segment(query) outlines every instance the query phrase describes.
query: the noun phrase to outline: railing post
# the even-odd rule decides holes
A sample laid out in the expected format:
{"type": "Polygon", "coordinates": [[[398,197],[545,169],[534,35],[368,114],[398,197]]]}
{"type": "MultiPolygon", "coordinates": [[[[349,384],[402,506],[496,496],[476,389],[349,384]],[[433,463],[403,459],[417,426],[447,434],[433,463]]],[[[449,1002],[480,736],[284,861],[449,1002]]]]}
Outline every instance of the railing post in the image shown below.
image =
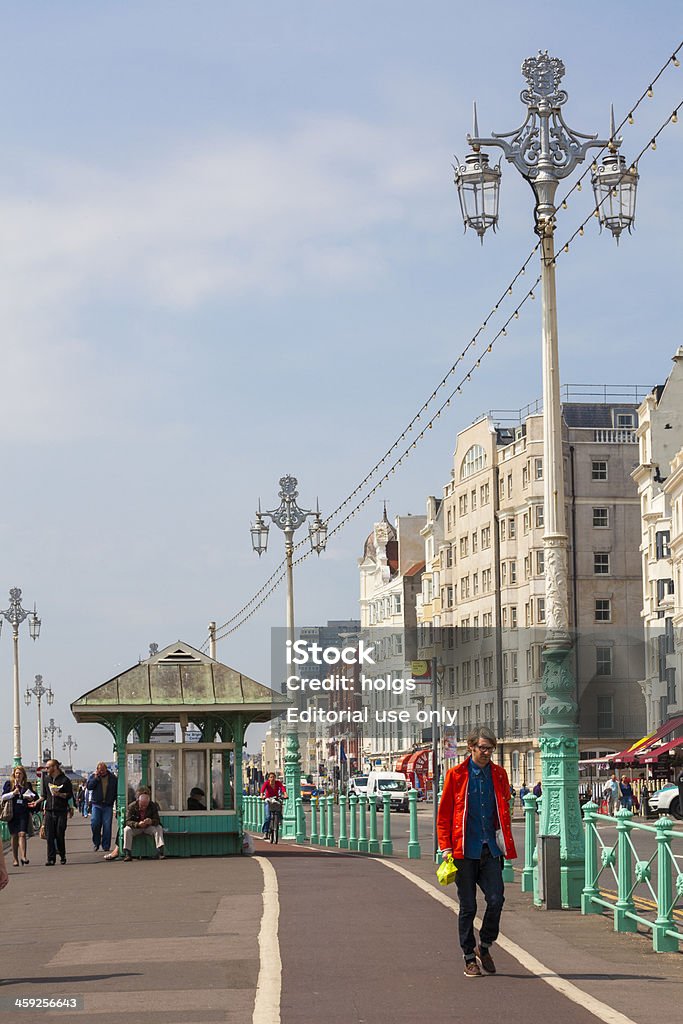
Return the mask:
{"type": "Polygon", "coordinates": [[[391,838],[391,824],[390,797],[388,793],[383,794],[383,840],[381,846],[381,852],[384,856],[393,854],[393,842],[391,838]]]}
{"type": "Polygon", "coordinates": [[[367,811],[368,799],[367,795],[363,793],[359,799],[359,821],[358,852],[368,852],[369,847],[367,835],[367,811]]]}
{"type": "Polygon", "coordinates": [[[637,922],[626,915],[634,912],[635,906],[631,895],[633,884],[633,870],[631,848],[629,842],[629,833],[632,826],[629,820],[632,816],[632,812],[626,808],[621,807],[616,813],[617,843],[617,892],[618,898],[614,910],[614,930],[620,932],[637,932],[637,922]]]}
{"type": "Polygon", "coordinates": [[[311,797],[311,830],[310,841],[312,845],[318,844],[319,840],[318,829],[318,797],[311,797]]]}
{"type": "Polygon", "coordinates": [[[251,829],[251,799],[250,795],[246,795],[243,800],[243,813],[244,829],[247,830],[251,829]]]}
{"type": "Polygon", "coordinates": [[[673,825],[672,820],[666,817],[661,817],[656,823],[657,859],[657,917],[653,926],[653,948],[655,952],[674,952],[678,950],[678,941],[676,937],[664,934],[674,928],[674,922],[672,914],[673,904],[672,865],[670,848],[673,825]]]}
{"type": "Polygon", "coordinates": [[[523,799],[525,820],[524,861],[522,876],[521,891],[528,893],[533,892],[534,888],[533,876],[534,872],[534,854],[536,847],[536,809],[537,799],[532,793],[528,793],[523,799]]]}
{"type": "Polygon", "coordinates": [[[319,822],[319,834],[318,843],[322,846],[326,845],[326,834],[327,830],[326,817],[327,804],[326,803],[326,798],[323,794],[318,800],[319,822]]]}
{"type": "Polygon", "coordinates": [[[597,883],[598,873],[597,842],[595,832],[595,824],[598,813],[598,806],[592,802],[588,802],[583,806],[584,823],[584,854],[585,876],[584,887],[581,894],[581,911],[583,915],[596,914],[602,914],[602,908],[594,902],[594,897],[599,896],[599,887],[597,883]]]}
{"type": "Polygon", "coordinates": [[[334,832],[334,823],[333,804],[334,798],[331,794],[326,797],[327,805],[327,828],[326,843],[327,847],[336,847],[336,842],[334,832]]]}
{"type": "Polygon", "coordinates": [[[408,854],[408,859],[421,859],[421,847],[418,838],[417,799],[417,792],[414,788],[408,791],[409,811],[409,831],[408,854]]]}
{"type": "Polygon", "coordinates": [[[349,842],[347,834],[347,796],[344,794],[340,794],[339,800],[340,816],[339,839],[338,845],[340,849],[348,849],[349,845],[349,842]]]}
{"type": "Polygon", "coordinates": [[[369,841],[368,852],[375,854],[380,852],[380,846],[377,834],[377,809],[375,800],[371,799],[369,803],[370,837],[369,841]]]}
{"type": "Polygon", "coordinates": [[[295,802],[296,820],[296,830],[295,841],[298,843],[306,843],[306,825],[302,797],[297,797],[295,802]]]}
{"type": "Polygon", "coordinates": [[[358,805],[358,796],[353,793],[349,799],[350,811],[350,823],[349,844],[348,846],[349,850],[357,852],[358,848],[357,823],[358,805]]]}

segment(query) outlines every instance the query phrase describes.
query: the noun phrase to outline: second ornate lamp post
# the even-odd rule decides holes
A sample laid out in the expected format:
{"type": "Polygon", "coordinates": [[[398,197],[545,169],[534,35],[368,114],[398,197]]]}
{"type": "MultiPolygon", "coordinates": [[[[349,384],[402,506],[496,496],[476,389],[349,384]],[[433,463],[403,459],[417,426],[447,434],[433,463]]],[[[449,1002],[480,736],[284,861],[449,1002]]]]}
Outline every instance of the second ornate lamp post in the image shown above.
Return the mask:
{"type": "Polygon", "coordinates": [[[35,607],[31,614],[21,606],[21,598],[22,592],[20,588],[11,588],[10,593],[10,604],[8,609],[0,611],[0,627],[4,618],[9,622],[13,630],[13,698],[14,714],[13,737],[13,759],[14,766],[22,764],[21,750],[20,695],[19,670],[19,626],[29,616],[29,632],[32,639],[36,640],[40,634],[41,621],[38,617],[35,607]]]}
{"type": "Polygon", "coordinates": [[[73,740],[69,733],[66,740],[63,744],[63,749],[66,750],[68,749],[69,755],[69,764],[71,768],[73,768],[72,753],[72,749],[77,750],[78,746],[76,741],[73,740]]]}
{"type": "Polygon", "coordinates": [[[479,137],[475,108],[474,135],[467,138],[473,150],[455,172],[465,227],[474,228],[481,240],[488,227],[497,227],[500,166],[491,168],[482,146],[497,146],[530,184],[534,194],[535,231],[541,242],[544,469],[545,628],[543,686],[547,698],[542,706],[540,738],[543,790],[541,834],[560,836],[561,886],[563,907],[579,907],[583,875],[583,835],[578,798],[578,708],[571,661],[573,644],[570,636],[567,567],[568,540],[565,522],[561,410],[557,330],[554,239],[556,211],[555,198],[559,183],[583,161],[591,147],[608,149],[601,167],[593,166],[593,184],[600,222],[618,239],[623,230],[632,230],[638,174],[617,152],[622,140],[615,138],[613,117],[609,141],[576,132],[565,123],[561,109],[569,96],[559,85],[566,69],[561,61],[544,52],[523,62],[522,73],[528,83],[520,96],[528,111],[522,126],[510,133],[479,137]]]}
{"type": "MultiPolygon", "coordinates": [[[[261,510],[260,505],[254,523],[251,527],[252,546],[259,556],[267,550],[269,527],[266,518],[283,531],[285,539],[287,591],[287,639],[293,645],[295,638],[293,570],[294,533],[309,519],[313,519],[309,526],[309,537],[312,550],[319,554],[324,550],[327,538],[327,526],[322,522],[318,508],[314,511],[300,508],[297,503],[297,479],[290,475],[280,478],[280,505],[272,510],[261,510]]],[[[297,731],[291,731],[287,733],[285,760],[285,781],[288,797],[284,810],[282,836],[293,838],[296,833],[296,799],[300,794],[300,757],[297,731]]]]}
{"type": "Polygon", "coordinates": [[[53,760],[54,758],[54,739],[55,733],[59,739],[62,735],[62,729],[55,723],[53,718],[50,718],[49,724],[44,729],[44,736],[46,740],[49,735],[50,737],[50,755],[53,760]]]}
{"type": "Polygon", "coordinates": [[[43,765],[43,746],[42,709],[41,705],[42,697],[45,696],[48,704],[52,705],[54,698],[54,694],[50,687],[43,686],[43,679],[42,675],[36,675],[34,687],[26,689],[24,697],[26,705],[29,706],[31,702],[31,695],[35,696],[37,703],[38,737],[38,755],[37,766],[43,765]]]}

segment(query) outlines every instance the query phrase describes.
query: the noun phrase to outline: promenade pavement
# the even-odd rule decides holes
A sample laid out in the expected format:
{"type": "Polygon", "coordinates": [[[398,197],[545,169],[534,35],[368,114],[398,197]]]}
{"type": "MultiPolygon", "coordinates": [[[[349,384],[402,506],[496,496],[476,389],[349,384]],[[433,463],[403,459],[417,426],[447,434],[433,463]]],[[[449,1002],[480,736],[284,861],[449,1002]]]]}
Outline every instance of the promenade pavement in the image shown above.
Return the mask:
{"type": "Polygon", "coordinates": [[[91,1021],[98,1024],[125,1018],[143,1024],[190,1024],[219,1021],[261,1024],[411,1024],[417,1021],[460,1022],[502,1018],[511,1024],[596,1024],[653,1024],[678,1018],[683,1000],[683,956],[653,953],[648,936],[614,934],[609,919],[535,909],[516,883],[507,886],[502,945],[495,947],[498,975],[479,979],[464,979],[457,941],[455,887],[437,887],[430,859],[381,858],[301,847],[283,841],[275,848],[257,839],[257,856],[106,863],[91,849],[89,823],[73,818],[67,833],[68,865],[44,868],[44,842],[31,840],[29,867],[10,869],[10,884],[0,895],[1,944],[0,1021],[91,1021]],[[37,1011],[12,1009],[14,998],[48,996],[83,997],[83,1010],[37,1011]]]}

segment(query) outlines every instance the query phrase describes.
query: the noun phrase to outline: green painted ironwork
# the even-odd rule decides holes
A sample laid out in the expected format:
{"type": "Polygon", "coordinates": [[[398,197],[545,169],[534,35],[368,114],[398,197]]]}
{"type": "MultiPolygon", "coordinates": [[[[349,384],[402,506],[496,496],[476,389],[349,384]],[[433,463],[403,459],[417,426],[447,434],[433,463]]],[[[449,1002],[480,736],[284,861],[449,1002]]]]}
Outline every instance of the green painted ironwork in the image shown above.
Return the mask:
{"type": "MultiPolygon", "coordinates": [[[[540,748],[541,752],[543,799],[541,807],[540,834],[545,835],[560,835],[560,877],[562,906],[567,909],[580,906],[584,880],[584,840],[578,794],[578,706],[574,698],[575,686],[572,670],[572,648],[568,638],[563,637],[556,640],[547,640],[543,652],[543,688],[547,696],[541,708],[540,748]]],[[[538,887],[536,878],[535,901],[539,902],[538,887]]]]}
{"type": "Polygon", "coordinates": [[[298,843],[306,843],[306,824],[302,798],[299,796],[295,802],[297,822],[297,828],[295,840],[298,843]]]}
{"type": "Polygon", "coordinates": [[[368,852],[369,846],[367,831],[367,817],[368,797],[364,793],[359,796],[359,819],[358,852],[368,852]]]}
{"type": "Polygon", "coordinates": [[[380,852],[380,845],[377,834],[377,809],[375,800],[370,800],[369,808],[370,834],[368,849],[369,853],[376,854],[380,852]]]}
{"type": "Polygon", "coordinates": [[[358,817],[358,798],[356,794],[352,794],[349,799],[350,815],[350,825],[348,849],[357,852],[358,850],[358,837],[357,833],[358,817]]]}
{"type": "Polygon", "coordinates": [[[635,911],[635,905],[632,896],[634,887],[632,883],[633,872],[632,861],[632,847],[629,836],[629,821],[632,817],[632,812],[624,807],[616,812],[617,826],[618,896],[614,911],[614,925],[615,931],[626,932],[637,932],[637,923],[633,918],[635,911]]]}
{"type": "Polygon", "coordinates": [[[602,910],[601,906],[595,901],[599,898],[600,890],[597,883],[599,874],[597,850],[597,832],[595,825],[598,808],[594,802],[589,802],[584,805],[583,811],[585,826],[585,881],[581,899],[581,908],[582,914],[600,914],[602,910]]]}
{"type": "Polygon", "coordinates": [[[311,828],[310,841],[313,846],[319,843],[318,825],[318,797],[311,797],[311,828]]]}
{"type": "Polygon", "coordinates": [[[287,796],[283,808],[282,831],[282,838],[295,839],[297,830],[295,801],[301,792],[301,757],[299,749],[298,737],[295,731],[286,734],[284,761],[284,780],[287,796]]]}
{"type": "Polygon", "coordinates": [[[327,804],[325,796],[323,795],[318,799],[319,821],[319,834],[318,841],[319,845],[324,846],[326,845],[327,826],[327,804]]]}
{"type": "Polygon", "coordinates": [[[340,849],[349,849],[349,840],[347,834],[347,797],[345,794],[341,794],[339,798],[339,814],[340,818],[339,837],[338,845],[340,849]]]}
{"type": "Polygon", "coordinates": [[[417,802],[417,792],[414,788],[408,791],[409,811],[409,839],[407,851],[409,859],[421,859],[421,848],[418,837],[417,802]]]}
{"type": "Polygon", "coordinates": [[[532,793],[528,793],[523,799],[525,820],[524,861],[521,884],[522,892],[530,893],[534,891],[534,861],[537,843],[536,832],[537,812],[536,814],[537,799],[532,793]]]}
{"type": "Polygon", "coordinates": [[[381,852],[384,856],[393,854],[393,842],[391,836],[391,826],[390,795],[386,792],[383,796],[383,838],[381,846],[381,852]]]}
{"type": "MultiPolygon", "coordinates": [[[[673,909],[677,899],[673,896],[672,867],[678,870],[671,852],[671,844],[673,823],[669,818],[663,817],[656,823],[657,837],[657,881],[658,885],[657,896],[657,916],[653,928],[653,947],[656,952],[669,952],[678,950],[678,935],[683,938],[681,934],[674,931],[673,909]]],[[[683,895],[683,886],[678,886],[679,895],[683,895]]],[[[678,871],[678,881],[682,876],[678,871]]]]}
{"type": "Polygon", "coordinates": [[[328,847],[336,847],[336,843],[334,831],[334,798],[332,795],[328,795],[325,799],[327,804],[327,822],[326,845],[328,847]]]}

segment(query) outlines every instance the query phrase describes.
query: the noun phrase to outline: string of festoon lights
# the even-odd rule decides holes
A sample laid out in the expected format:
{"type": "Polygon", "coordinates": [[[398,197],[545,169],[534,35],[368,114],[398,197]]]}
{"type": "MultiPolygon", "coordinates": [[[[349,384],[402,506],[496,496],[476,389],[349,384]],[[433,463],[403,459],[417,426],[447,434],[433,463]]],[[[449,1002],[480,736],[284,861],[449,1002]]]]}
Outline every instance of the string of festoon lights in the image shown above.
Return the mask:
{"type": "MultiPolygon", "coordinates": [[[[375,495],[417,447],[445,411],[468,384],[486,356],[492,353],[494,346],[508,335],[508,328],[514,324],[526,304],[535,299],[535,291],[542,279],[539,274],[477,358],[460,377],[447,395],[425,421],[424,416],[454,376],[502,306],[513,295],[514,290],[540,246],[540,240],[533,248],[500,295],[472,337],[401,433],[360,482],[325,519],[326,526],[348,507],[360,493],[364,494],[328,532],[328,540],[340,531],[375,495]],[[365,493],[367,485],[384,469],[370,490],[365,493]],[[411,434],[409,444],[400,447],[411,434]]],[[[242,627],[262,606],[286,578],[284,559],[250,600],[237,612],[216,629],[215,640],[223,639],[242,627]]],[[[614,138],[624,125],[634,125],[636,112],[644,101],[653,98],[655,85],[667,69],[680,67],[678,54],[683,46],[681,42],[633,104],[628,109],[628,113],[614,129],[614,138]]],[[[682,100],[660,125],[630,164],[624,174],[632,173],[646,153],[656,151],[658,137],[671,124],[677,124],[682,100]]],[[[595,204],[558,249],[556,260],[569,253],[571,242],[585,234],[585,226],[595,217],[599,217],[600,207],[607,197],[595,204]]],[[[558,211],[567,209],[569,199],[575,191],[581,192],[583,179],[595,169],[597,161],[605,146],[596,155],[558,204],[558,211]]],[[[307,549],[292,564],[299,565],[313,553],[307,549]]],[[[294,551],[305,546],[306,540],[301,540],[295,546],[294,551]]],[[[208,639],[201,648],[208,647],[208,639]]]]}

